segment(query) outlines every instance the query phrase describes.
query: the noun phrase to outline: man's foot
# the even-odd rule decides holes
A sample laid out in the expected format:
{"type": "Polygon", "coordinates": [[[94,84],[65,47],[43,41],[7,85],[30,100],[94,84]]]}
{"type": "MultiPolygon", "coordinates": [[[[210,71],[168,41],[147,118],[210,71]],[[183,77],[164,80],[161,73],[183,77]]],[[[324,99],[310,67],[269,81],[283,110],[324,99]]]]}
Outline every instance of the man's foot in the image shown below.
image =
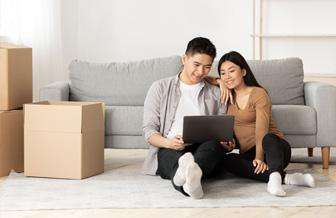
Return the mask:
{"type": "Polygon", "coordinates": [[[202,171],[200,167],[199,167],[197,163],[194,162],[188,166],[186,172],[186,181],[184,185],[183,186],[184,191],[191,197],[195,199],[199,199],[203,197],[203,191],[201,183],[202,171]]]}
{"type": "Polygon", "coordinates": [[[173,183],[177,186],[182,186],[185,184],[186,180],[186,173],[187,167],[193,163],[194,163],[194,158],[192,154],[193,153],[188,152],[181,156],[178,161],[178,168],[173,179],[173,183]]]}
{"type": "Polygon", "coordinates": [[[309,187],[315,187],[315,180],[313,176],[310,174],[294,173],[292,174],[286,174],[284,180],[285,184],[290,185],[304,186],[309,187]]]}
{"type": "Polygon", "coordinates": [[[281,197],[286,196],[286,192],[283,190],[282,185],[282,180],[281,176],[279,172],[274,172],[270,174],[269,179],[267,186],[267,191],[271,194],[276,196],[280,196],[281,197]]]}
{"type": "Polygon", "coordinates": [[[173,181],[176,186],[180,186],[184,185],[184,184],[186,180],[186,175],[187,167],[191,164],[195,162],[194,156],[189,152],[187,152],[179,158],[178,163],[178,167],[176,171],[175,175],[173,179],[173,181]]]}

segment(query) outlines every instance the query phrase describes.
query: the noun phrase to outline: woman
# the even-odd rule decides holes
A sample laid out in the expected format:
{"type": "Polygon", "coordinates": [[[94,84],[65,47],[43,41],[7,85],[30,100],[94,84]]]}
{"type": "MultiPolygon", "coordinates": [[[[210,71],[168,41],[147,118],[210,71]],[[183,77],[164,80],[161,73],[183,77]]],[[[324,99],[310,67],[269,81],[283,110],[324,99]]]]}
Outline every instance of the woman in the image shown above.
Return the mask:
{"type": "Polygon", "coordinates": [[[228,105],[228,109],[227,114],[235,116],[234,132],[237,143],[230,143],[224,146],[231,151],[237,146],[239,149],[239,154],[231,153],[225,154],[223,163],[226,170],[236,175],[261,181],[267,182],[267,191],[272,194],[278,196],[285,196],[286,194],[282,187],[282,183],[290,185],[299,185],[311,187],[315,186],[314,178],[309,174],[293,173],[295,174],[286,174],[284,170],[289,163],[291,156],[291,149],[289,143],[284,139],[284,135],[277,128],[272,118],[270,97],[265,89],[259,85],[246,61],[242,55],[237,52],[233,51],[224,55],[220,60],[218,66],[218,72],[221,78],[217,80],[220,85],[222,93],[222,98],[228,105]]]}

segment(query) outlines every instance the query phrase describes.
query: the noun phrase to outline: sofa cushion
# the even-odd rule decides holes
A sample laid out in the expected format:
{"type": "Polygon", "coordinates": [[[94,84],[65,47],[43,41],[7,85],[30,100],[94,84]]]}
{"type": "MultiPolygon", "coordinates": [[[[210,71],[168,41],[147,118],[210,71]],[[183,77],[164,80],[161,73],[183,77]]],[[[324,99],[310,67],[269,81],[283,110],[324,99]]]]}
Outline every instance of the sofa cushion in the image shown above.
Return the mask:
{"type": "Polygon", "coordinates": [[[273,60],[257,61],[248,61],[251,69],[259,83],[268,90],[271,99],[273,104],[298,105],[304,105],[303,75],[303,67],[302,60],[298,58],[288,58],[286,59],[273,60]]]}
{"type": "Polygon", "coordinates": [[[149,147],[149,145],[145,140],[143,136],[136,136],[130,135],[132,136],[126,135],[114,135],[112,136],[105,136],[105,146],[106,148],[110,148],[135,149],[144,149],[149,147]]]}
{"type": "Polygon", "coordinates": [[[142,128],[143,110],[143,106],[106,106],[105,111],[105,134],[108,135],[142,135],[142,128]]]}
{"type": "MultiPolygon", "coordinates": [[[[247,61],[252,71],[260,85],[267,89],[271,99],[273,105],[279,105],[304,105],[303,75],[304,77],[302,60],[298,58],[285,58],[287,59],[264,60],[263,61],[253,60],[247,61]]],[[[218,62],[216,61],[213,66],[211,73],[212,76],[218,76],[217,70],[218,62]]]]}
{"type": "MultiPolygon", "coordinates": [[[[309,135],[316,134],[317,131],[316,126],[316,111],[312,108],[307,106],[299,105],[273,105],[272,110],[272,115],[278,128],[282,132],[287,135],[309,135]]],[[[125,135],[142,136],[142,130],[143,106],[106,106],[105,113],[105,131],[106,135],[125,135]]]]}
{"type": "Polygon", "coordinates": [[[272,114],[278,128],[282,132],[287,135],[311,135],[316,134],[317,130],[316,128],[317,124],[316,112],[314,108],[308,106],[298,105],[272,105],[272,114]]]}
{"type": "Polygon", "coordinates": [[[182,65],[180,56],[173,56],[169,57],[123,63],[113,63],[101,64],[75,60],[69,65],[70,77],[70,100],[79,101],[104,101],[106,105],[143,105],[147,91],[152,83],[157,80],[175,75],[177,75],[180,70],[182,65]]]}
{"type": "Polygon", "coordinates": [[[285,138],[289,143],[292,148],[298,148],[311,147],[316,145],[316,135],[285,135],[285,138]]]}

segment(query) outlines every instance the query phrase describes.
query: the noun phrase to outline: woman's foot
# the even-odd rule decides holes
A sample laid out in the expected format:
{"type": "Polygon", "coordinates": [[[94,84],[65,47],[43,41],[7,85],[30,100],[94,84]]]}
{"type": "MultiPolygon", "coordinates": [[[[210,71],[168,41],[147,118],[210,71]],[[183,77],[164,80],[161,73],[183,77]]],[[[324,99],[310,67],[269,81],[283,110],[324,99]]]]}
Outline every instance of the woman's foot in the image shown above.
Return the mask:
{"type": "Polygon", "coordinates": [[[185,184],[186,180],[186,173],[187,167],[193,163],[194,163],[194,158],[192,154],[193,153],[187,152],[179,158],[178,163],[178,168],[173,179],[173,183],[177,186],[182,186],[185,184]]]}
{"type": "Polygon", "coordinates": [[[286,192],[283,190],[282,185],[282,180],[281,176],[279,172],[274,172],[270,174],[269,179],[267,186],[267,191],[271,194],[276,196],[280,196],[281,197],[286,196],[286,192]]]}
{"type": "Polygon", "coordinates": [[[314,177],[310,174],[309,173],[305,174],[299,173],[295,173],[291,174],[286,174],[285,176],[284,183],[288,185],[306,186],[307,187],[315,187],[315,181],[314,177]]]}
{"type": "Polygon", "coordinates": [[[199,199],[203,197],[203,191],[201,183],[202,171],[198,164],[194,162],[188,166],[186,172],[186,181],[184,185],[183,186],[183,190],[191,197],[197,199],[199,199]]]}

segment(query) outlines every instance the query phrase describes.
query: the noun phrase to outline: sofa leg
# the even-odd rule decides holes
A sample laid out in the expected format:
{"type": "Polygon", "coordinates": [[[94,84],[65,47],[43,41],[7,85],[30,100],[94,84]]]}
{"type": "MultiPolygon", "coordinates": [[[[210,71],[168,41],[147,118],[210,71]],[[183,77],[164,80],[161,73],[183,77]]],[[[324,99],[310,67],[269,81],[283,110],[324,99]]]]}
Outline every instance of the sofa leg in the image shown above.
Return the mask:
{"type": "Polygon", "coordinates": [[[313,148],[307,148],[308,152],[308,157],[313,157],[313,148]]]}
{"type": "Polygon", "coordinates": [[[330,151],[330,147],[323,147],[321,148],[322,152],[322,159],[323,169],[328,169],[329,167],[330,151]]]}

